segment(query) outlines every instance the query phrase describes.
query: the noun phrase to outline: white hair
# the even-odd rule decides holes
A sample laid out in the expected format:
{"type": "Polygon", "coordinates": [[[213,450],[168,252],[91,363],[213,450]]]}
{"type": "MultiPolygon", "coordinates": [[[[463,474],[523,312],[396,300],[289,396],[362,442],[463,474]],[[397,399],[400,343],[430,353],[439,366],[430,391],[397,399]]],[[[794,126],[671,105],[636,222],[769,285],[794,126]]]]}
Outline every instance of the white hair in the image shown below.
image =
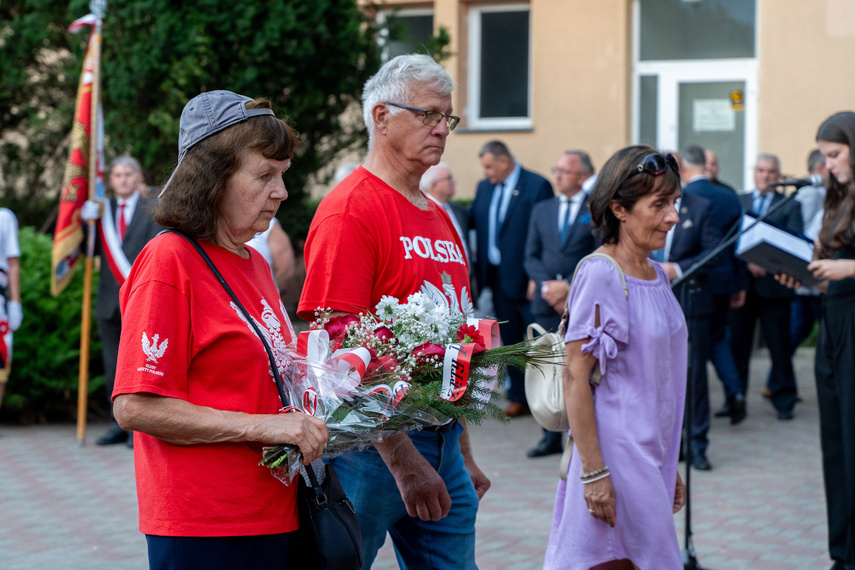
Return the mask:
{"type": "Polygon", "coordinates": [[[136,172],[142,172],[141,166],[139,162],[134,158],[128,155],[124,155],[113,159],[110,165],[110,170],[117,166],[127,166],[136,172]]]}
{"type": "Polygon", "coordinates": [[[423,192],[429,193],[433,184],[437,178],[439,169],[444,168],[450,170],[449,164],[441,162],[436,165],[431,166],[422,176],[420,180],[419,187],[423,192]]]}
{"type": "MultiPolygon", "coordinates": [[[[374,130],[373,109],[376,105],[387,101],[402,104],[408,104],[412,95],[411,89],[414,84],[434,90],[440,97],[450,96],[454,86],[452,77],[431,56],[423,54],[406,54],[395,57],[382,66],[379,71],[366,82],[362,95],[363,107],[363,117],[369,136],[369,150],[373,140],[374,130]]],[[[402,109],[391,107],[389,111],[396,115],[402,109]]]]}

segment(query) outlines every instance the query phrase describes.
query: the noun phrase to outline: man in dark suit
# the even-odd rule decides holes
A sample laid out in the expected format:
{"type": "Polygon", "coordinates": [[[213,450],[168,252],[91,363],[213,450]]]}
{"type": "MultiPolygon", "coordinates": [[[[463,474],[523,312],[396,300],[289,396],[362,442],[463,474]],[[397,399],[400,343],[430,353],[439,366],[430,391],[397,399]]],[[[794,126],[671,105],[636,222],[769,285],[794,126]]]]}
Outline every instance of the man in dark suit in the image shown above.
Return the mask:
{"type": "MultiPolygon", "coordinates": [[[[595,173],[590,158],[584,151],[568,150],[559,158],[553,172],[558,196],[535,204],[532,209],[525,251],[524,267],[533,283],[534,292],[531,305],[534,320],[548,331],[557,331],[566,303],[571,280],[576,266],[581,259],[597,247],[596,239],[590,227],[590,215],[587,204],[587,194],[582,191],[582,184],[595,173]]],[[[543,430],[543,437],[537,445],[526,454],[530,457],[539,457],[562,452],[562,433],[543,430]]]]}
{"type": "MultiPolygon", "coordinates": [[[[768,348],[772,364],[770,383],[771,399],[780,420],[792,420],[797,396],[795,377],[789,349],[789,336],[791,316],[791,304],[795,297],[795,292],[781,285],[761,267],[748,262],[748,285],[744,305],[731,314],[731,348],[743,386],[743,391],[747,392],[750,357],[756,322],[759,317],[764,341],[768,348]]],[[[780,178],[779,160],[775,155],[761,154],[757,159],[754,171],[756,190],[739,196],[743,210],[759,216],[765,214],[787,198],[770,186],[780,178]]],[[[799,203],[791,200],[768,217],[769,222],[798,233],[803,232],[803,222],[799,203]]]]}
{"type": "MultiPolygon", "coordinates": [[[[156,202],[155,198],[142,197],[139,191],[142,177],[141,167],[136,159],[128,156],[115,158],[111,165],[109,179],[116,196],[110,200],[110,212],[114,216],[116,233],[127,261],[132,264],[145,245],[163,229],[153,220],[153,213],[156,202]]],[[[102,351],[105,373],[105,384],[107,396],[110,400],[112,418],[112,394],[115,378],[121,328],[121,317],[119,307],[119,284],[104,259],[106,245],[98,241],[96,252],[102,259],[94,313],[97,320],[102,346],[102,351]]],[[[107,433],[96,441],[99,446],[126,442],[129,447],[133,446],[132,432],[123,431],[114,420],[107,433]]],[[[85,220],[98,218],[99,203],[90,201],[84,207],[82,214],[85,220]]]]}
{"type": "MultiPolygon", "coordinates": [[[[683,308],[689,327],[689,337],[691,345],[688,379],[692,386],[692,415],[690,428],[691,456],[692,465],[698,470],[710,470],[711,466],[706,456],[708,444],[707,434],[710,423],[710,416],[706,364],[710,354],[710,321],[713,311],[713,296],[710,284],[710,273],[719,262],[717,257],[709,264],[703,267],[673,292],[683,308]]],[[[696,195],[684,192],[677,204],[680,220],[668,234],[665,249],[651,252],[651,257],[660,261],[671,281],[678,279],[687,270],[710,253],[721,242],[722,235],[711,214],[712,206],[709,201],[696,195]]]]}
{"type": "MultiPolygon", "coordinates": [[[[523,169],[510,153],[505,144],[499,141],[491,141],[484,145],[479,154],[482,167],[486,178],[479,183],[470,212],[470,226],[476,230],[476,252],[475,274],[480,289],[489,288],[492,294],[495,315],[500,322],[500,334],[504,345],[523,341],[525,326],[531,321],[529,279],[523,268],[524,253],[531,209],[535,203],[553,197],[552,185],[542,176],[523,169]]],[[[530,413],[526,404],[523,371],[512,367],[508,371],[510,382],[508,397],[511,403],[505,411],[511,417],[530,413]]]]}
{"type": "MultiPolygon", "coordinates": [[[[745,274],[744,265],[734,256],[735,245],[724,251],[709,272],[709,285],[712,295],[713,310],[709,322],[710,358],[725,389],[726,402],[724,407],[715,414],[719,417],[729,416],[731,424],[737,424],[744,420],[746,414],[745,397],[737,368],[730,350],[727,327],[730,307],[744,300],[744,288],[745,274]]],[[[697,145],[691,145],[681,150],[681,178],[684,183],[684,194],[694,194],[710,201],[710,222],[716,226],[720,234],[724,236],[737,227],[741,219],[742,211],[739,200],[733,191],[710,181],[705,173],[707,158],[704,149],[697,145]]]]}

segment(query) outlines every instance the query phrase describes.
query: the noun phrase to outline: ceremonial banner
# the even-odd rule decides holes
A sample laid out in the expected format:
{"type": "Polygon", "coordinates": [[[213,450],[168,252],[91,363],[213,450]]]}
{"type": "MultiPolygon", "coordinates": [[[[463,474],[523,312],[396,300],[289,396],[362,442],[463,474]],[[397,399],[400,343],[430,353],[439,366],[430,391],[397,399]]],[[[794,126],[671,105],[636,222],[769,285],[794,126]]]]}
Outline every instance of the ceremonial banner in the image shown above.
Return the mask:
{"type": "MultiPolygon", "coordinates": [[[[80,258],[80,248],[84,235],[80,214],[80,210],[95,188],[90,188],[90,169],[95,166],[98,181],[102,179],[101,169],[92,164],[92,140],[93,109],[99,108],[100,100],[93,100],[93,87],[98,83],[101,34],[99,26],[93,26],[79,84],[71,137],[71,147],[64,174],[60,197],[60,204],[55,233],[52,255],[51,292],[55,297],[66,287],[80,258]]],[[[83,26],[95,24],[98,20],[90,15],[74,22],[68,29],[73,32],[80,30],[83,26]]]]}

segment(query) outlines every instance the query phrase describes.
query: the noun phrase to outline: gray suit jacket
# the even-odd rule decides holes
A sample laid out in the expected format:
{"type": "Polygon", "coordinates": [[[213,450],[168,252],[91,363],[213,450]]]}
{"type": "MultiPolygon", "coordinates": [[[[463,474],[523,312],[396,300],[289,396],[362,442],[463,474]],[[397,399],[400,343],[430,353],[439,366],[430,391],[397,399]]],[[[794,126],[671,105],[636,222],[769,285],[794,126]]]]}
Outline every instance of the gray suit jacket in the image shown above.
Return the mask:
{"type": "Polygon", "coordinates": [[[536,289],[532,301],[532,311],[534,315],[541,316],[555,315],[554,309],[547,304],[539,294],[539,288],[545,280],[563,279],[569,282],[579,261],[599,246],[590,226],[590,216],[586,196],[569,230],[565,242],[561,242],[558,216],[560,199],[557,197],[536,203],[532,209],[526,243],[524,265],[526,272],[536,283],[536,289]]]}

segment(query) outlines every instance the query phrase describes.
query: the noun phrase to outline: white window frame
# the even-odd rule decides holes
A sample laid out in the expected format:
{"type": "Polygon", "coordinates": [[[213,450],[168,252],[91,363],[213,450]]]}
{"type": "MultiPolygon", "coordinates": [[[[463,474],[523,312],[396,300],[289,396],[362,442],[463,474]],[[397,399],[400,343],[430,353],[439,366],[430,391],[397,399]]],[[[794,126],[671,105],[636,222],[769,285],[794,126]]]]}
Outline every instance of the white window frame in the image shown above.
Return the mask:
{"type": "Polygon", "coordinates": [[[641,76],[653,75],[658,77],[657,87],[657,148],[677,150],[679,127],[678,123],[679,107],[679,87],[681,83],[698,83],[740,81],[745,82],[744,105],[744,163],[742,188],[753,188],[753,166],[758,150],[758,126],[759,122],[758,103],[758,57],[750,58],[674,60],[640,61],[640,0],[633,0],[633,26],[632,121],[631,137],[634,144],[638,143],[640,135],[640,92],[641,76]]]}
{"type": "Polygon", "coordinates": [[[408,17],[431,16],[434,21],[434,29],[436,28],[435,15],[435,10],[432,8],[389,8],[377,11],[376,21],[381,30],[378,36],[378,40],[381,50],[380,54],[382,63],[386,62],[390,59],[389,54],[388,41],[388,31],[385,27],[386,22],[390,15],[394,14],[399,17],[408,17]]]}
{"type": "Polygon", "coordinates": [[[466,130],[527,130],[532,128],[533,85],[531,17],[531,5],[527,3],[504,4],[470,7],[468,18],[469,22],[468,73],[467,105],[465,112],[467,119],[466,130]],[[480,117],[481,27],[481,14],[492,12],[515,12],[529,12],[528,79],[528,108],[526,117],[498,117],[484,118],[480,117]]]}

